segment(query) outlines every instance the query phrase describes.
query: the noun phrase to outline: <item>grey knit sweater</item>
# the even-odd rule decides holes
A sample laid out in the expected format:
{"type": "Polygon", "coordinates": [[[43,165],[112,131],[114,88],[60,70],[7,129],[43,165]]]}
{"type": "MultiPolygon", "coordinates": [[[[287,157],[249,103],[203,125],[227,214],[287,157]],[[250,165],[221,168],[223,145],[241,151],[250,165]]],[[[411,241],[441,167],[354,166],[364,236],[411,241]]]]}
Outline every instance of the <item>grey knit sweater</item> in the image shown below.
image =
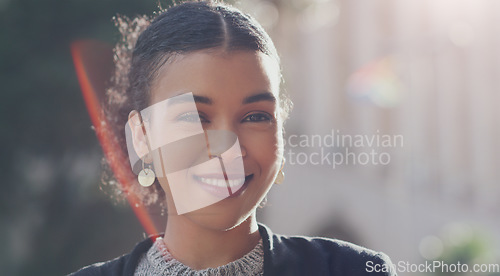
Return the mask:
{"type": "Polygon", "coordinates": [[[254,249],[241,258],[223,266],[215,268],[209,268],[202,270],[194,270],[175,259],[173,257],[166,248],[162,238],[158,238],[150,249],[141,258],[134,275],[136,276],[151,275],[188,275],[192,276],[223,275],[263,275],[264,253],[261,239],[254,249]]]}
{"type": "MultiPolygon", "coordinates": [[[[291,276],[314,275],[343,276],[347,275],[352,276],[396,276],[396,270],[392,268],[388,271],[372,272],[367,271],[367,264],[378,267],[394,267],[388,256],[383,253],[374,251],[346,242],[332,239],[303,237],[299,236],[289,237],[275,234],[266,226],[259,223],[259,231],[262,238],[262,249],[264,253],[264,260],[256,262],[260,267],[254,271],[263,271],[265,275],[273,276],[280,275],[291,276]]],[[[147,267],[138,269],[139,262],[153,263],[148,254],[158,236],[148,238],[137,244],[131,252],[113,260],[87,266],[72,274],[72,276],[125,276],[142,275],[150,273],[160,275],[164,273],[174,273],[178,270],[162,269],[156,273],[154,268],[147,267]]],[[[164,268],[168,266],[163,264],[159,266],[164,268]]],[[[253,269],[244,273],[252,273],[253,269]]],[[[262,259],[262,252],[258,256],[262,259]]],[[[233,272],[237,275],[242,272],[233,272]]],[[[231,270],[226,273],[233,273],[231,270]]],[[[256,250],[261,252],[261,248],[256,250]]]]}

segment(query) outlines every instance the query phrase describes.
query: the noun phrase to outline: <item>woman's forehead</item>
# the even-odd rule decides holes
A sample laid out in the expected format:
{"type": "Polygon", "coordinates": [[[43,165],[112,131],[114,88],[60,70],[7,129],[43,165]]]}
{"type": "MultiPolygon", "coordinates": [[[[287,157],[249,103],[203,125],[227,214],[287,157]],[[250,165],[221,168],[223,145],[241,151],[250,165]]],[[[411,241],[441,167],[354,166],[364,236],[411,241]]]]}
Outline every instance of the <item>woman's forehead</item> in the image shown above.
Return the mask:
{"type": "Polygon", "coordinates": [[[256,91],[268,91],[273,94],[278,98],[279,91],[280,77],[279,66],[275,60],[268,56],[260,52],[248,51],[233,51],[229,52],[220,50],[211,49],[198,51],[187,54],[179,54],[174,56],[159,70],[159,74],[152,86],[152,102],[156,102],[173,96],[181,92],[190,92],[208,94],[213,97],[222,96],[239,97],[244,97],[256,91]]]}

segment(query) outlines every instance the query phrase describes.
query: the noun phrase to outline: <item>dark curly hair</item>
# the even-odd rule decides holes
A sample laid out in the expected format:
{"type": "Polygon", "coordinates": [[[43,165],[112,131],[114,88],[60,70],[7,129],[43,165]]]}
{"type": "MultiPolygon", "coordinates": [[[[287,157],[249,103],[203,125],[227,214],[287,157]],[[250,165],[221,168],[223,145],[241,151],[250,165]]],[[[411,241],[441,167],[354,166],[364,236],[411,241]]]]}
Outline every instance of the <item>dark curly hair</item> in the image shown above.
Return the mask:
{"type": "MultiPolygon", "coordinates": [[[[204,49],[221,48],[226,51],[244,50],[261,52],[272,58],[279,66],[280,60],[272,40],[258,22],[250,16],[230,6],[219,3],[200,1],[177,4],[160,13],[154,18],[146,16],[142,16],[131,19],[121,16],[114,17],[115,23],[122,35],[122,39],[116,46],[114,50],[115,74],[112,80],[112,87],[107,90],[108,102],[105,109],[107,119],[124,154],[127,153],[124,128],[131,110],[141,110],[147,107],[149,102],[151,85],[157,76],[159,70],[163,65],[168,66],[167,61],[175,55],[188,53],[204,49]]],[[[146,205],[164,201],[165,195],[157,180],[152,186],[146,188],[138,185],[121,186],[117,182],[109,172],[103,176],[103,184],[112,189],[112,196],[133,192],[146,205]]],[[[291,102],[283,91],[280,91],[280,104],[282,112],[281,117],[285,120],[291,107],[291,102]]],[[[130,172],[130,183],[137,182],[130,172]]],[[[112,159],[104,162],[113,162],[112,159]]],[[[108,155],[108,159],[114,158],[108,155]]]]}

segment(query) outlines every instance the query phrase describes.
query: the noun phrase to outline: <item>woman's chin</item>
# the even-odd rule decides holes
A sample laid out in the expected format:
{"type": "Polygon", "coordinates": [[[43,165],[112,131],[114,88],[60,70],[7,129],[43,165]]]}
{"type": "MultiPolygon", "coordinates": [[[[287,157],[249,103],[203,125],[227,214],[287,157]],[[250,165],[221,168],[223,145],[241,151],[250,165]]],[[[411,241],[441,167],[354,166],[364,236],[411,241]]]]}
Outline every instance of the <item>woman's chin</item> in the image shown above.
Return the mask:
{"type": "Polygon", "coordinates": [[[204,228],[213,230],[222,231],[226,231],[234,228],[242,224],[246,220],[250,217],[253,212],[251,210],[242,215],[240,210],[233,210],[237,212],[231,212],[227,210],[221,210],[212,205],[183,215],[192,222],[204,228]]]}

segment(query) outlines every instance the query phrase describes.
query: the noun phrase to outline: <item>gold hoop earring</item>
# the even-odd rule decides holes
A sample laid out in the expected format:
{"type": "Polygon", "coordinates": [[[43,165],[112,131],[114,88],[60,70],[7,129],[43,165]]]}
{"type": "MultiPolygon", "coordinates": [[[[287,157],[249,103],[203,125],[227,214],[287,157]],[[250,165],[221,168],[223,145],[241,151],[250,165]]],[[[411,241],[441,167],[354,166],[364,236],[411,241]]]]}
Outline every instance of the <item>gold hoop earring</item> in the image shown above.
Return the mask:
{"type": "Polygon", "coordinates": [[[267,197],[268,196],[264,197],[264,199],[259,203],[258,208],[263,208],[267,203],[267,197]]]}
{"type": "Polygon", "coordinates": [[[154,183],[156,176],[154,172],[154,171],[149,168],[145,168],[145,164],[144,166],[145,161],[143,159],[142,162],[142,170],[139,172],[138,177],[138,181],[140,185],[144,187],[148,187],[152,185],[154,183]]]}
{"type": "Polygon", "coordinates": [[[279,184],[283,183],[285,175],[283,170],[285,162],[285,158],[283,157],[282,161],[282,165],[277,175],[275,180],[275,184],[279,184]]]}
{"type": "Polygon", "coordinates": [[[275,182],[275,184],[279,184],[283,183],[285,175],[283,171],[281,170],[280,170],[277,175],[275,182]]]}

